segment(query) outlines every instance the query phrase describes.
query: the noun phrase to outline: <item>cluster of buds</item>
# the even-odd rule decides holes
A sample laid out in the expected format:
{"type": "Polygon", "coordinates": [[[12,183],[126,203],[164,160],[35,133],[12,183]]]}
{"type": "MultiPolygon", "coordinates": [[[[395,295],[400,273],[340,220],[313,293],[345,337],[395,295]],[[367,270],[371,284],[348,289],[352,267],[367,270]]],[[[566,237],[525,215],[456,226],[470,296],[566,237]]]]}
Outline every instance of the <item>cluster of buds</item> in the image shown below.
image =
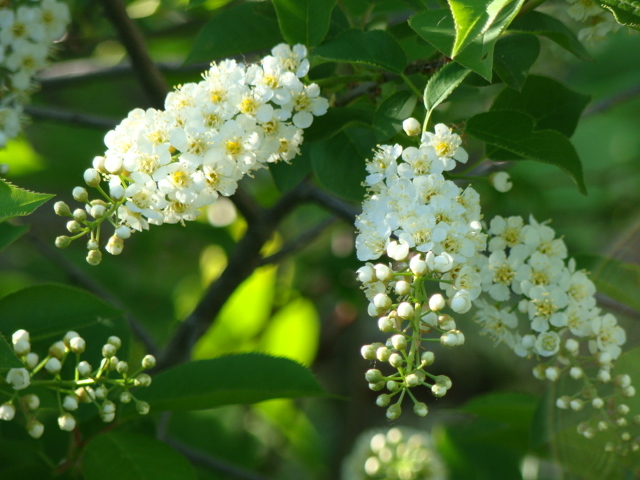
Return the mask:
{"type": "Polygon", "coordinates": [[[40,404],[40,398],[34,393],[21,394],[31,386],[42,386],[56,391],[58,416],[58,424],[61,430],[70,431],[76,429],[76,420],[73,414],[83,403],[95,405],[103,422],[112,422],[116,415],[116,401],[123,403],[135,402],[136,410],[143,415],[149,413],[149,406],[146,402],[136,399],[131,391],[132,387],[145,387],[150,385],[151,377],[142,371],[155,366],[155,358],[150,355],[144,357],[139,368],[135,371],[129,371],[129,364],[115,356],[122,343],[119,337],[111,336],[102,348],[102,359],[99,368],[95,369],[86,361],[81,361],[81,354],[86,350],[86,341],[76,332],[70,331],[65,334],[63,339],[52,344],[44,358],[31,351],[30,334],[24,330],[18,330],[12,336],[13,349],[18,358],[24,363],[24,367],[10,369],[5,378],[5,382],[12,390],[8,398],[0,407],[0,420],[11,421],[16,415],[16,404],[25,415],[27,433],[37,439],[44,433],[44,425],[36,418],[40,404]],[[66,371],[63,367],[70,362],[74,362],[74,368],[70,373],[70,379],[63,378],[66,371]]]}
{"type": "Polygon", "coordinates": [[[100,198],[91,200],[85,187],[79,186],[72,191],[74,199],[84,204],[84,208],[72,211],[65,202],[57,202],[54,209],[58,215],[69,218],[67,229],[71,235],[58,236],[55,245],[62,249],[81,237],[89,236],[87,262],[92,265],[100,263],[102,257],[100,241],[102,224],[106,221],[113,226],[113,232],[104,248],[109,254],[118,255],[132,232],[148,229],[150,224],[179,223],[195,220],[200,215],[200,208],[212,205],[220,195],[228,197],[234,193],[241,178],[272,163],[292,160],[300,151],[304,129],[311,125],[314,117],[326,113],[329,101],[319,96],[320,90],[317,84],[306,85],[302,80],[310,69],[304,45],[289,46],[281,43],[257,64],[246,66],[230,60],[212,64],[199,83],[189,83],[178,87],[166,97],[164,110],[134,110],[114,129],[105,136],[106,153],[94,159],[93,166],[84,172],[86,186],[97,189],[100,198]]]}

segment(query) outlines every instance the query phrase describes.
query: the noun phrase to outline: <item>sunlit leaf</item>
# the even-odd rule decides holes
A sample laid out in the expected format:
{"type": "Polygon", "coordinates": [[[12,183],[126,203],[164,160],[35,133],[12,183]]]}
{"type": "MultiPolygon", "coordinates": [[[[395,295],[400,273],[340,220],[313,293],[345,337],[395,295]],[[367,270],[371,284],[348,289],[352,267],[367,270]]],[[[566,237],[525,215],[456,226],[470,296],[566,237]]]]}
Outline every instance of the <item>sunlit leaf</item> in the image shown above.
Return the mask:
{"type": "Polygon", "coordinates": [[[472,116],[466,124],[466,132],[471,135],[490,144],[529,159],[557,166],[570,176],[577,185],[580,192],[586,195],[586,188],[583,177],[582,165],[573,145],[565,136],[555,130],[534,130],[534,122],[528,114],[512,111],[492,111],[472,116]]]}
{"type": "Polygon", "coordinates": [[[470,72],[470,70],[456,62],[450,62],[437,71],[429,80],[425,89],[424,96],[424,103],[429,116],[436,107],[446,100],[453,91],[467,76],[470,72]]]}
{"type": "Polygon", "coordinates": [[[83,475],[86,480],[193,480],[197,478],[191,464],[181,455],[166,444],[149,436],[142,435],[129,432],[109,432],[94,437],[87,445],[82,458],[82,469],[83,475]]]}
{"type": "Polygon", "coordinates": [[[596,3],[613,14],[617,22],[622,25],[640,30],[640,0],[595,0],[596,3]]]}
{"type": "Polygon", "coordinates": [[[137,397],[148,402],[154,411],[169,410],[198,410],[233,404],[248,404],[276,398],[293,398],[303,396],[316,396],[323,395],[323,391],[309,370],[292,360],[255,353],[246,353],[205,360],[198,360],[183,364],[156,375],[150,387],[136,391],[137,397]]]}
{"type": "Polygon", "coordinates": [[[469,2],[468,0],[448,0],[449,5],[452,12],[455,24],[456,36],[452,51],[452,57],[454,57],[467,46],[470,42],[483,33],[489,28],[500,12],[505,6],[513,0],[490,0],[469,2]]]}
{"type": "Polygon", "coordinates": [[[36,193],[20,188],[0,179],[0,222],[19,216],[25,216],[31,214],[40,206],[55,195],[36,193]]]}
{"type": "Polygon", "coordinates": [[[277,14],[280,27],[283,36],[288,43],[293,45],[299,43],[312,47],[316,46],[323,40],[329,29],[332,12],[338,0],[272,0],[277,14]]]}

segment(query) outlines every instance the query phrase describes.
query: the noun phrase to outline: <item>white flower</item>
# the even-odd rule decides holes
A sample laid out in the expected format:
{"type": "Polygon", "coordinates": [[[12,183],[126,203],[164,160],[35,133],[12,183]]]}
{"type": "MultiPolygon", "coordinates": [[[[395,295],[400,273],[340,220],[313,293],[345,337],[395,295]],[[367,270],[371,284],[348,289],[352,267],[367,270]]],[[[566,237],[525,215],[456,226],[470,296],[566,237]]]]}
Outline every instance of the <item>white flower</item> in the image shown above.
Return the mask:
{"type": "Polygon", "coordinates": [[[539,355],[544,356],[550,356],[556,354],[559,350],[561,344],[561,340],[557,333],[553,331],[547,331],[539,334],[535,343],[535,350],[539,355]]]}
{"type": "Polygon", "coordinates": [[[593,332],[596,336],[596,343],[599,350],[607,353],[614,359],[618,358],[621,352],[620,346],[626,342],[626,332],[617,323],[616,318],[611,314],[607,314],[602,317],[595,317],[591,322],[593,332]]]}
{"type": "Polygon", "coordinates": [[[468,159],[468,153],[460,146],[462,142],[459,136],[453,133],[450,128],[443,124],[437,124],[434,128],[435,133],[425,132],[422,136],[422,143],[434,147],[439,159],[443,162],[444,170],[450,170],[454,168],[455,164],[454,160],[462,163],[466,163],[468,159]]]}
{"type": "Polygon", "coordinates": [[[6,382],[13,387],[14,390],[21,390],[28,387],[30,384],[30,376],[28,371],[24,368],[11,368],[7,374],[6,378],[6,382]]]}
{"type": "Polygon", "coordinates": [[[12,403],[5,403],[1,405],[0,406],[0,420],[7,421],[12,421],[15,416],[15,408],[12,403]]]}
{"type": "Polygon", "coordinates": [[[504,193],[510,191],[513,185],[510,179],[510,176],[507,172],[501,171],[494,173],[490,175],[489,179],[493,187],[499,192],[504,193]]]}

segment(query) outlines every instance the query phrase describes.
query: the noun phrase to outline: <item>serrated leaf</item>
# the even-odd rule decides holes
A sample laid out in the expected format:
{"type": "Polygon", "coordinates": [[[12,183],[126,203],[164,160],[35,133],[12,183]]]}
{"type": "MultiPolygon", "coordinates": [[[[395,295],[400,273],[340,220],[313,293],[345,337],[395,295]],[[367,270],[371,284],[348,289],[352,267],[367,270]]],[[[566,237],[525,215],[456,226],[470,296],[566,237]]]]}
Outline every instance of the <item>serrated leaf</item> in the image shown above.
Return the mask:
{"type": "Polygon", "coordinates": [[[61,339],[68,330],[77,331],[86,340],[87,348],[83,358],[97,366],[101,358],[101,347],[110,335],[121,336],[124,352],[128,347],[129,330],[120,311],[114,308],[88,292],[76,288],[54,284],[46,284],[27,287],[0,299],[0,331],[8,335],[19,329],[24,329],[30,332],[32,346],[34,351],[47,350],[51,343],[61,339]]]}
{"type": "Polygon", "coordinates": [[[407,63],[404,50],[388,32],[380,30],[364,31],[357,29],[350,29],[338,35],[319,46],[313,52],[316,56],[327,60],[350,63],[360,63],[372,65],[397,74],[402,73],[407,63]]]}
{"type": "Polygon", "coordinates": [[[280,192],[285,192],[290,190],[297,185],[306,177],[312,173],[310,148],[310,144],[305,142],[300,148],[301,153],[292,160],[291,163],[281,162],[269,164],[268,168],[277,187],[280,192]]]}
{"type": "Polygon", "coordinates": [[[575,149],[567,137],[554,130],[534,130],[534,120],[525,113],[512,111],[493,111],[479,114],[469,119],[466,125],[466,133],[497,147],[504,149],[532,160],[557,166],[571,177],[577,185],[580,192],[586,195],[586,188],[583,177],[582,165],[575,149]]]}
{"type": "Polygon", "coordinates": [[[301,43],[311,47],[317,46],[324,38],[329,30],[330,23],[332,12],[338,0],[272,0],[277,14],[281,32],[286,41],[290,44],[294,44],[301,43]]]}
{"type": "Polygon", "coordinates": [[[361,155],[358,148],[353,140],[342,131],[329,139],[322,142],[317,142],[312,145],[311,154],[313,171],[319,183],[330,191],[347,199],[361,202],[366,191],[362,185],[366,175],[365,164],[365,156],[361,155]]]}
{"type": "Polygon", "coordinates": [[[548,38],[580,59],[590,61],[593,59],[572,31],[562,22],[546,14],[536,11],[532,11],[517,17],[510,25],[508,31],[539,35],[548,38]]]}
{"type": "Polygon", "coordinates": [[[269,49],[283,41],[276,16],[271,4],[258,2],[251,2],[234,6],[222,12],[207,22],[197,36],[192,49],[186,63],[207,62],[256,50],[269,49]],[[242,28],[237,27],[242,24],[242,28]]]}
{"type": "Polygon", "coordinates": [[[555,80],[545,77],[531,75],[527,78],[520,93],[510,89],[503,90],[495,100],[491,110],[511,110],[523,112],[530,116],[534,121],[536,130],[543,130],[548,129],[555,130],[568,137],[572,136],[584,109],[590,100],[589,96],[580,94],[569,89],[555,80]]]}
{"type": "Polygon", "coordinates": [[[450,62],[437,71],[429,80],[425,89],[424,96],[424,102],[427,113],[427,117],[430,117],[433,110],[448,98],[448,97],[455,89],[471,72],[468,68],[464,67],[456,62],[450,62]]]}
{"type": "Polygon", "coordinates": [[[637,29],[640,29],[640,0],[595,0],[596,3],[613,14],[617,22],[622,25],[637,29]]]}
{"type": "Polygon", "coordinates": [[[374,114],[373,123],[374,130],[377,142],[383,142],[394,136],[402,130],[402,122],[406,119],[410,117],[417,103],[417,97],[410,92],[402,91],[393,94],[380,103],[374,114]]]}
{"type": "MultiPolygon", "coordinates": [[[[495,20],[485,32],[477,37],[454,57],[457,62],[477,73],[489,81],[491,81],[493,65],[493,54],[496,41],[518,12],[525,0],[518,0],[508,4],[498,15],[495,20]]],[[[453,57],[453,50],[456,32],[451,12],[447,10],[432,10],[415,15],[409,19],[410,26],[424,39],[447,56],[453,57]]]]}
{"type": "Polygon", "coordinates": [[[234,404],[248,404],[276,398],[292,398],[304,396],[322,396],[323,391],[309,370],[292,360],[255,353],[247,353],[185,363],[156,375],[148,388],[138,390],[135,396],[150,403],[152,411],[173,410],[199,410],[234,404]]]}
{"type": "Polygon", "coordinates": [[[524,34],[513,34],[500,39],[497,43],[494,52],[494,69],[497,74],[504,83],[515,90],[520,91],[524,85],[530,69],[537,59],[540,52],[540,43],[537,37],[524,34]]]}
{"type": "Polygon", "coordinates": [[[632,308],[640,312],[640,298],[637,293],[640,292],[640,266],[624,262],[618,259],[594,255],[582,255],[576,258],[576,260],[581,268],[585,268],[591,272],[590,278],[596,286],[598,292],[632,308]]]}
{"type": "Polygon", "coordinates": [[[513,0],[495,0],[475,1],[471,2],[467,0],[448,0],[449,6],[452,12],[455,24],[456,34],[451,56],[454,57],[475,39],[489,28],[500,12],[505,6],[513,0]]]}
{"type": "Polygon", "coordinates": [[[82,469],[83,477],[88,480],[196,480],[196,475],[190,463],[181,455],[166,444],[149,436],[142,435],[129,432],[111,432],[95,436],[87,445],[82,458],[82,469]]]}
{"type": "Polygon", "coordinates": [[[8,246],[23,235],[30,229],[29,225],[12,225],[9,223],[0,223],[0,251],[4,250],[8,246]]]}
{"type": "Polygon", "coordinates": [[[55,195],[50,194],[44,194],[32,192],[15,186],[0,179],[0,222],[19,216],[25,216],[31,214],[40,206],[55,195]]]}
{"type": "Polygon", "coordinates": [[[20,368],[25,366],[19,359],[16,355],[13,349],[9,343],[4,337],[3,333],[7,335],[11,336],[15,330],[10,332],[0,332],[0,370],[6,370],[12,368],[20,368]]]}

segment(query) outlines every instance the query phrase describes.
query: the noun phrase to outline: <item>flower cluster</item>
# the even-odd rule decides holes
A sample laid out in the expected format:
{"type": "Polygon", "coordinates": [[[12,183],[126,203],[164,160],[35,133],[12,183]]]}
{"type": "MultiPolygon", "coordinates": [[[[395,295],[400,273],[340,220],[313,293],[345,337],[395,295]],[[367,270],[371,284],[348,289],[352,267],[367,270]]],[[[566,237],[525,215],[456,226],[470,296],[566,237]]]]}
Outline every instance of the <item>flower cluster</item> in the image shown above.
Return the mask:
{"type": "Polygon", "coordinates": [[[35,87],[33,79],[36,73],[46,67],[53,43],[62,37],[70,20],[70,14],[67,4],[53,0],[4,2],[0,6],[0,147],[4,146],[8,140],[17,136],[21,128],[23,107],[30,93],[35,87]]]}
{"type": "MultiPolygon", "coordinates": [[[[620,448],[638,450],[640,446],[625,429],[629,423],[629,408],[624,402],[625,398],[633,397],[636,392],[628,375],[612,375],[613,362],[621,355],[621,347],[626,341],[625,332],[611,313],[603,314],[596,305],[595,286],[585,271],[577,270],[574,259],[567,259],[567,248],[561,238],[556,238],[554,230],[548,224],[536,222],[532,217],[526,225],[521,217],[504,218],[497,215],[489,224],[488,257],[478,257],[478,267],[482,280],[482,288],[488,298],[479,298],[475,303],[477,310],[474,318],[483,328],[483,332],[510,347],[521,357],[536,357],[540,362],[534,369],[535,378],[555,381],[565,373],[577,382],[573,395],[564,395],[557,399],[557,407],[579,410],[588,405],[595,410],[591,420],[580,424],[578,431],[590,439],[599,431],[620,429],[619,438],[625,442],[620,448]],[[605,395],[602,390],[612,385],[614,391],[605,395]]],[[[615,448],[610,443],[608,449],[615,448]]]]}
{"type": "Polygon", "coordinates": [[[280,44],[258,64],[245,66],[230,60],[212,64],[199,83],[191,83],[180,86],[166,97],[165,110],[133,110],[126,119],[105,137],[106,154],[94,159],[92,168],[85,171],[84,180],[88,186],[97,188],[103,198],[91,201],[85,187],[75,187],[73,197],[86,205],[72,212],[64,202],[56,203],[56,213],[71,218],[66,227],[73,236],[61,236],[56,239],[57,246],[65,247],[74,239],[89,234],[87,261],[92,265],[100,262],[100,225],[107,219],[115,229],[105,248],[111,254],[119,254],[123,248],[123,242],[132,232],[147,229],[150,224],[177,223],[197,219],[199,208],[214,203],[219,195],[230,196],[236,191],[238,181],[244,176],[268,164],[282,160],[289,161],[297,155],[303,139],[303,129],[310,126],[314,116],[325,114],[329,102],[320,96],[318,84],[305,85],[301,80],[309,70],[306,47],[280,44]]]}
{"type": "Polygon", "coordinates": [[[437,124],[434,133],[424,132],[419,147],[380,146],[368,163],[366,183],[369,193],[363,204],[363,211],[356,221],[358,232],[356,241],[357,255],[360,260],[377,260],[385,254],[389,260],[374,264],[368,263],[358,270],[358,277],[370,302],[368,309],[370,315],[378,318],[379,330],[392,335],[385,344],[377,343],[363,346],[363,358],[388,363],[397,371],[388,377],[375,368],[365,373],[371,389],[378,391],[387,388],[390,393],[378,396],[377,405],[387,407],[394,396],[399,395],[397,401],[386,410],[390,419],[400,416],[403,397],[407,392],[414,402],[414,412],[422,417],[427,414],[426,404],[417,401],[409,389],[421,385],[428,386],[436,397],[442,397],[452,385],[450,379],[444,375],[436,376],[424,370],[435,360],[434,353],[425,349],[423,342],[438,341],[444,346],[452,347],[464,344],[464,335],[456,326],[456,321],[446,310],[458,315],[467,312],[481,292],[481,278],[474,267],[478,254],[486,248],[486,235],[481,232],[479,196],[470,186],[463,190],[442,174],[455,168],[456,162],[466,162],[467,154],[461,146],[461,139],[443,124],[437,124]]]}
{"type": "Polygon", "coordinates": [[[442,480],[446,478],[446,471],[442,461],[432,445],[430,436],[422,431],[404,427],[395,427],[385,431],[376,430],[364,432],[356,441],[354,449],[344,461],[342,469],[342,480],[394,479],[401,480],[442,480]]]}
{"type": "Polygon", "coordinates": [[[602,40],[608,34],[616,31],[621,28],[611,13],[600,7],[595,1],[589,0],[566,0],[571,4],[566,13],[574,20],[587,23],[589,26],[581,29],[578,33],[579,40],[589,42],[594,42],[602,40]]]}
{"type": "Polygon", "coordinates": [[[112,335],[102,349],[103,359],[98,369],[94,369],[87,361],[81,361],[80,357],[86,348],[86,341],[76,332],[70,331],[65,334],[63,339],[52,344],[47,355],[41,359],[37,353],[31,351],[30,334],[24,330],[18,330],[12,336],[13,350],[23,363],[24,367],[9,369],[4,382],[12,389],[8,399],[0,407],[0,420],[11,421],[15,417],[17,404],[25,415],[27,433],[37,439],[44,433],[44,426],[37,418],[37,411],[40,406],[40,399],[34,392],[22,396],[22,391],[31,386],[45,386],[56,391],[57,396],[58,424],[61,430],[72,431],[76,426],[76,420],[72,413],[84,403],[93,404],[104,422],[110,422],[115,419],[116,405],[113,400],[123,403],[135,402],[136,410],[143,415],[149,413],[149,406],[146,402],[136,399],[130,390],[134,387],[143,387],[151,385],[151,377],[142,371],[155,366],[155,358],[150,355],[145,356],[138,371],[129,371],[129,364],[117,358],[116,354],[121,345],[121,339],[112,335]],[[68,380],[64,378],[63,366],[69,362],[76,362],[68,380]],[[43,380],[37,380],[36,375],[43,370],[46,372],[43,380]],[[117,374],[121,378],[114,378],[117,374]]]}

